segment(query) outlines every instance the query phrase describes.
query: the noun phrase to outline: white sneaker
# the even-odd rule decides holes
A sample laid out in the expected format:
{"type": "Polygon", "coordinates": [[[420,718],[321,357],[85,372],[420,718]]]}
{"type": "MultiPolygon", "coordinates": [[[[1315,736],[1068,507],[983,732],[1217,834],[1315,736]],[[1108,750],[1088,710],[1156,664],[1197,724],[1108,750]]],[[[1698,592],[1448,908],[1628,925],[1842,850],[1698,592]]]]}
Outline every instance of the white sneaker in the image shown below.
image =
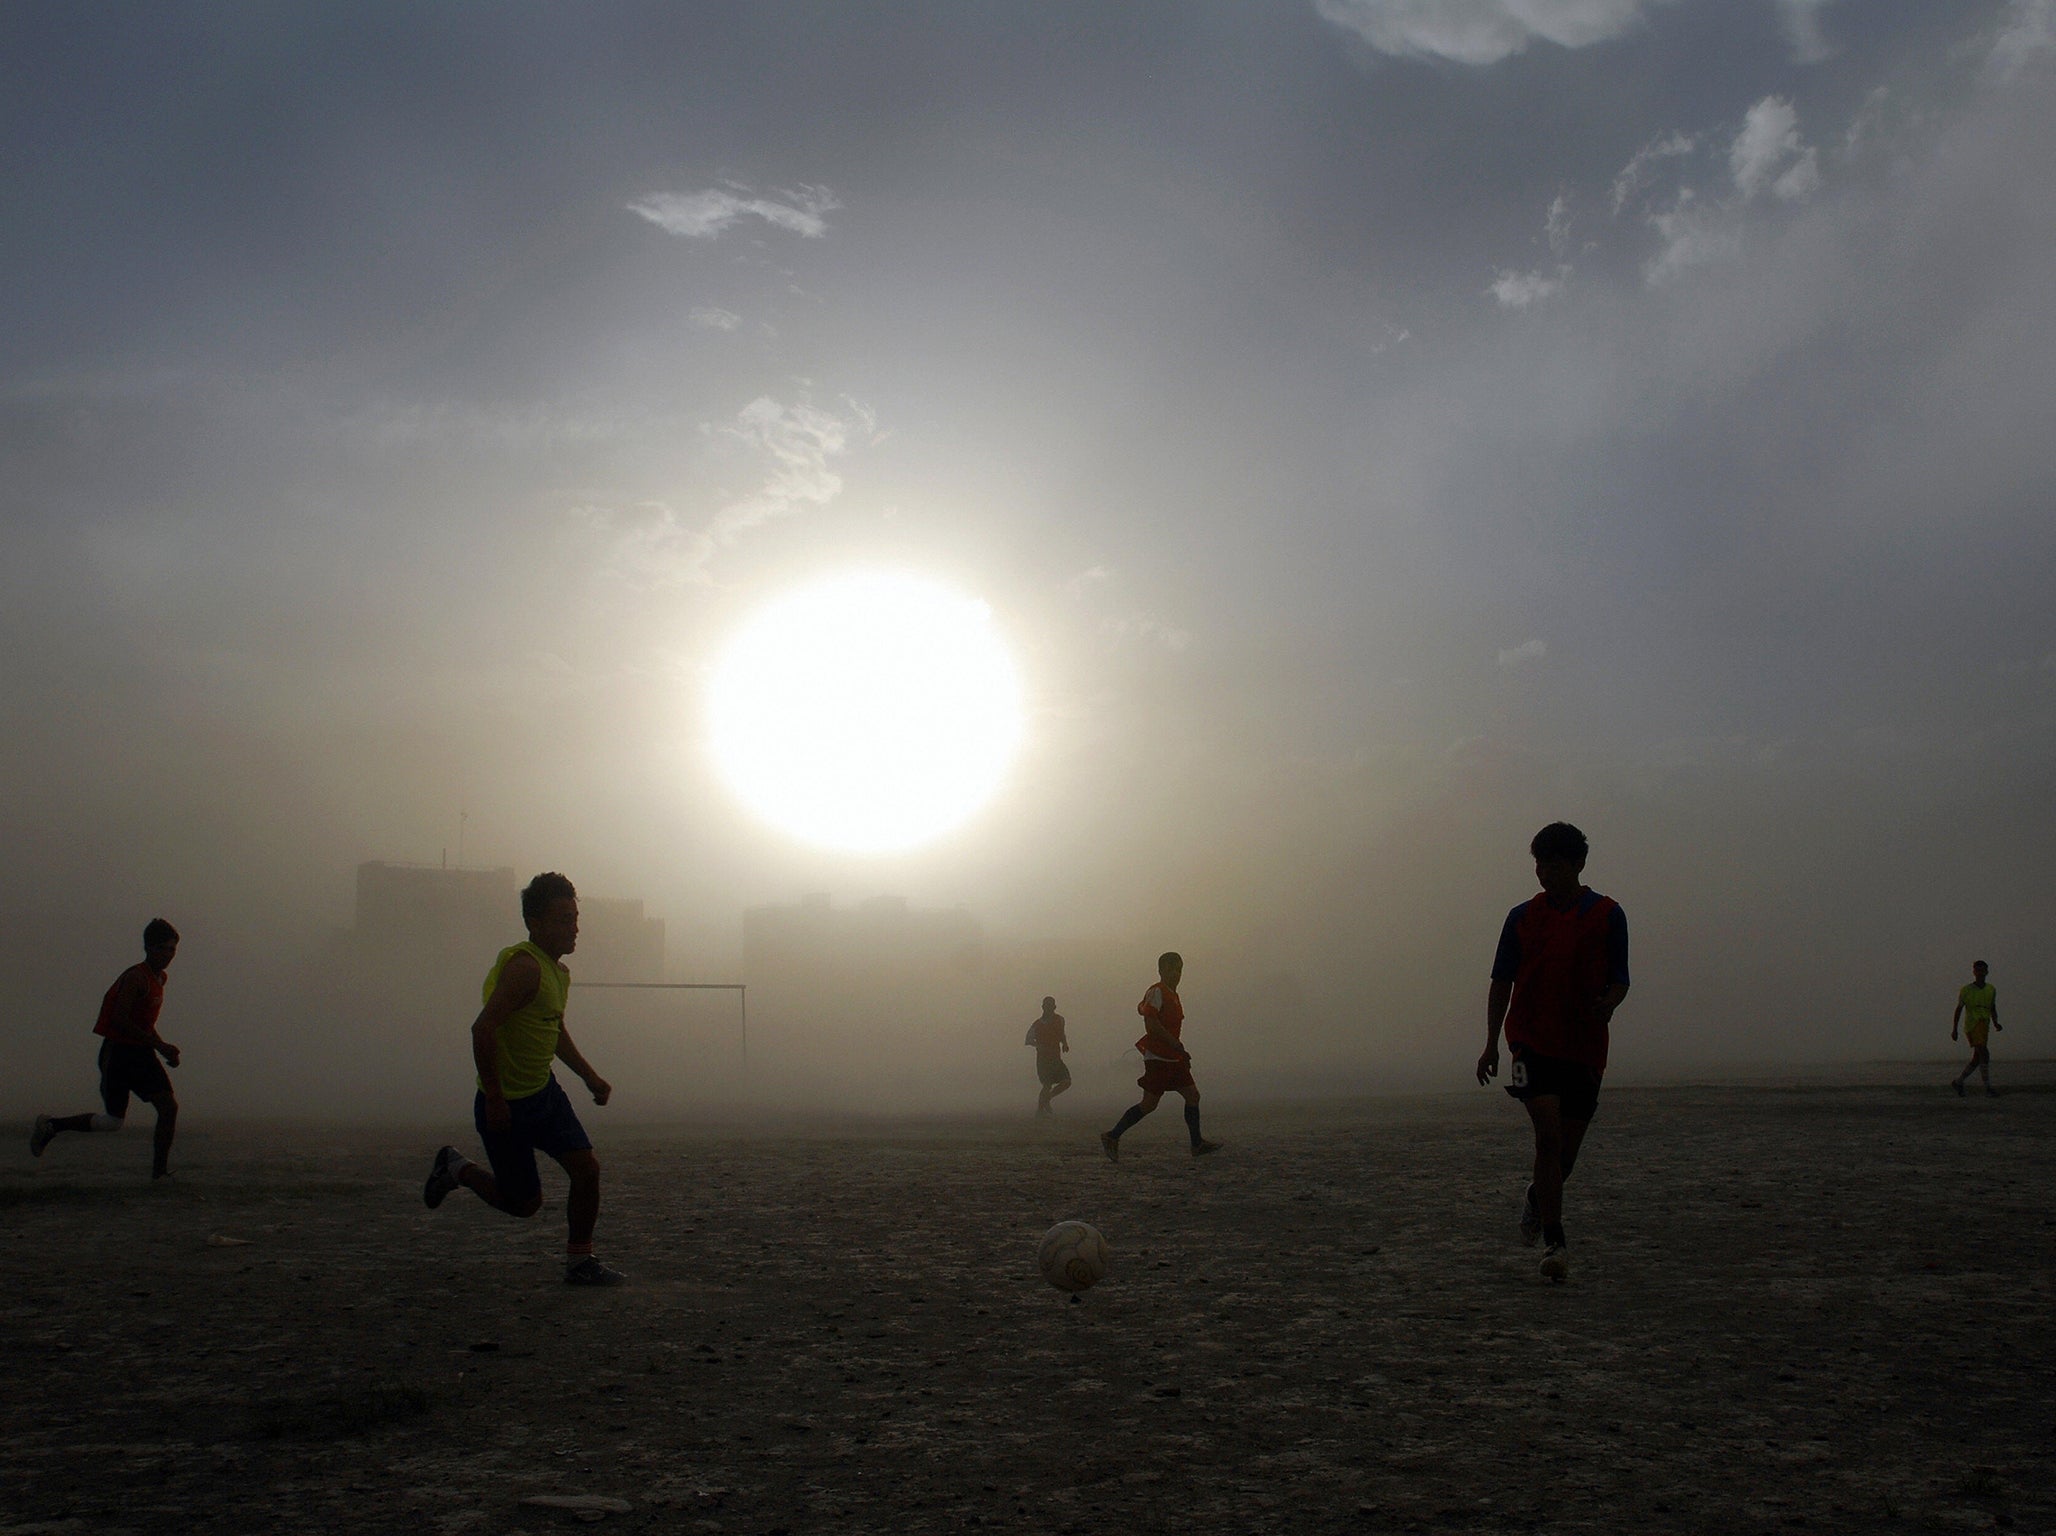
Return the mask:
{"type": "Polygon", "coordinates": [[[1540,1272],[1543,1277],[1553,1282],[1562,1282],[1567,1278],[1568,1270],[1567,1245],[1561,1241],[1549,1243],[1540,1264],[1540,1272]]]}

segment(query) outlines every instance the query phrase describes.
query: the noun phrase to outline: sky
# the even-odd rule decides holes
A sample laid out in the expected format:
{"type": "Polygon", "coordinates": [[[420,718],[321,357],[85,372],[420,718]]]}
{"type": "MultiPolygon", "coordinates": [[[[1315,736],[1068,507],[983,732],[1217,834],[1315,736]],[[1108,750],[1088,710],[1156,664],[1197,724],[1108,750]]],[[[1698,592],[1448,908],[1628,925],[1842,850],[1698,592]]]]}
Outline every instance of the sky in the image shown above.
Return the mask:
{"type": "Polygon", "coordinates": [[[1195,1033],[1209,984],[1290,975],[1308,1000],[1294,1021],[1216,1020],[1243,1058],[1459,1073],[1475,1054],[1493,938],[1532,883],[1527,837],[1563,817],[1592,837],[1591,883],[1624,903],[1637,957],[1615,1060],[1632,1073],[1948,1054],[1942,1027],[1972,958],[1990,959],[2015,1052],[2048,1054],[2056,771],[2056,0],[1300,0],[985,5],[12,6],[0,12],[0,451],[3,948],[20,1026],[62,1063],[153,912],[188,935],[167,1019],[227,1048],[288,1024],[348,922],[355,863],[387,858],[554,867],[666,917],[679,975],[731,974],[745,907],[818,890],[969,908],[1000,943],[1133,947],[1138,994],[1158,948],[1183,949],[1195,1033]],[[811,849],[752,819],[709,768],[701,703],[724,634],[800,579],[878,564],[929,574],[991,606],[1030,701],[1024,749],[988,810],[929,848],[863,859],[811,849]]]}

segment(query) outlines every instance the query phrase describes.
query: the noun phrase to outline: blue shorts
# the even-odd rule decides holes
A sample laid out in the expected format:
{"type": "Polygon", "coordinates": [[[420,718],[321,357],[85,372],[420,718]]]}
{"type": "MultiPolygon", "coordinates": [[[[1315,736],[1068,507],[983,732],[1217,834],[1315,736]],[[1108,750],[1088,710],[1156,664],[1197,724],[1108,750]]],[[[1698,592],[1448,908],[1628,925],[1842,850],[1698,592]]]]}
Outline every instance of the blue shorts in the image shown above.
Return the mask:
{"type": "Polygon", "coordinates": [[[513,1205],[540,1194],[540,1176],[535,1154],[539,1151],[560,1160],[568,1153],[590,1150],[592,1145],[563,1089],[552,1075],[546,1087],[531,1096],[507,1100],[512,1122],[508,1131],[498,1133],[488,1128],[482,1091],[475,1096],[474,1119],[502,1200],[513,1205]]]}

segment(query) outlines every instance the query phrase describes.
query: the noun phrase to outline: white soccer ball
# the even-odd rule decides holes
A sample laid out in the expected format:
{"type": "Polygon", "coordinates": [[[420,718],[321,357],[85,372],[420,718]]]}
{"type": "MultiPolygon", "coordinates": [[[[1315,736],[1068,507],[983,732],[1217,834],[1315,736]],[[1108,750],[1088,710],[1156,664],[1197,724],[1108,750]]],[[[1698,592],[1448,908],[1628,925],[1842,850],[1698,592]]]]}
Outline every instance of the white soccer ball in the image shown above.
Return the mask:
{"type": "Polygon", "coordinates": [[[1045,1279],[1058,1290],[1070,1293],[1082,1292],[1105,1276],[1109,1261],[1109,1249],[1102,1235],[1089,1224],[1074,1220],[1061,1222],[1051,1228],[1040,1241],[1037,1257],[1038,1266],[1045,1279]]]}

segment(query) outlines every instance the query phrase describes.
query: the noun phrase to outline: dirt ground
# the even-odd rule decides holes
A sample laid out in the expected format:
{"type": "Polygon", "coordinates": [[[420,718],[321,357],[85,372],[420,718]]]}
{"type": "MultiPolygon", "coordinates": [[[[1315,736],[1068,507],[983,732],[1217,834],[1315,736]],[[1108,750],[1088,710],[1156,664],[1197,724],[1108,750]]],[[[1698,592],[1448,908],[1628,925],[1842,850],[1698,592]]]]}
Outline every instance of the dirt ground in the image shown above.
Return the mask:
{"type": "Polygon", "coordinates": [[[1097,1117],[1064,1102],[1059,1120],[622,1128],[589,1115],[607,1173],[600,1248],[634,1283],[601,1293],[561,1285],[561,1178],[533,1223],[500,1217],[463,1192],[429,1213],[418,1189],[439,1132],[189,1124],[171,1187],[149,1186],[147,1133],[62,1138],[35,1164],[20,1139],[1,1163],[0,1532],[545,1531],[593,1518],[618,1531],[1495,1531],[2056,1530],[2056,1067],[2006,1066],[2002,1098],[1957,1100],[1941,1067],[1793,1088],[1609,1089],[1570,1192],[1571,1280],[1551,1287],[1513,1234],[1525,1121],[1499,1092],[1243,1113],[1219,1092],[1207,1126],[1228,1149],[1191,1161],[1170,1108],[1134,1132],[1117,1167],[1096,1146],[1097,1117]],[[1036,1238],[1067,1216],[1097,1224],[1115,1253],[1108,1279],[1073,1305],[1033,1273],[1036,1238]],[[631,1507],[588,1513],[523,1504],[537,1495],[599,1496],[631,1507]]]}

